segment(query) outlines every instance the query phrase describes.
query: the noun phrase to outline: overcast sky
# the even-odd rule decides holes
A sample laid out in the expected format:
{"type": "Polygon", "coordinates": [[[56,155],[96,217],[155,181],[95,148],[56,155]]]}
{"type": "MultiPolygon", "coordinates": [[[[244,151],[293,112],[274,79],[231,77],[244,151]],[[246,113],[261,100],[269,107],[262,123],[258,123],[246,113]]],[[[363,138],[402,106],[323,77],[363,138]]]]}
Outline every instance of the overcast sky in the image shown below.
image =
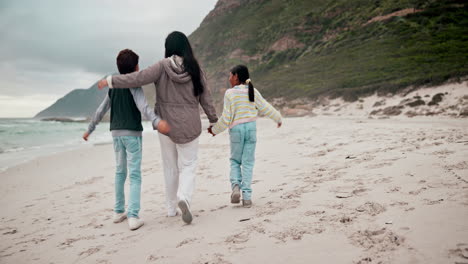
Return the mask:
{"type": "Polygon", "coordinates": [[[87,88],[103,76],[109,73],[116,72],[115,57],[120,50],[128,47],[140,55],[140,67],[144,68],[164,57],[164,40],[167,34],[175,30],[182,31],[188,35],[196,29],[204,18],[214,7],[217,0],[164,0],[82,0],[78,1],[66,0],[0,0],[0,117],[31,117],[70,91],[77,88],[87,88]]]}

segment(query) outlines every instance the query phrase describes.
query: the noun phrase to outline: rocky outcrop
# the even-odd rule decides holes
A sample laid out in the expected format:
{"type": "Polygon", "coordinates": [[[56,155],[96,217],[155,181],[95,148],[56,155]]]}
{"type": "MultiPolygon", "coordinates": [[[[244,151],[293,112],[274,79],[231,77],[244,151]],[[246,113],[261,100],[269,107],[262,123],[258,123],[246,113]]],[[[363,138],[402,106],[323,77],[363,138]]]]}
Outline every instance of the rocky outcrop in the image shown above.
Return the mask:
{"type": "Polygon", "coordinates": [[[423,11],[418,9],[412,8],[408,8],[406,9],[401,10],[385,15],[377,16],[371,19],[364,24],[364,26],[378,21],[382,21],[387,20],[391,18],[396,16],[400,16],[400,17],[415,13],[417,13],[423,11]]]}
{"type": "Polygon", "coordinates": [[[299,48],[303,48],[305,45],[293,37],[291,36],[285,36],[283,37],[272,44],[272,46],[268,49],[271,51],[283,51],[288,49],[299,48]]]}
{"type": "Polygon", "coordinates": [[[439,93],[433,96],[431,101],[427,104],[430,106],[434,105],[438,105],[443,99],[444,94],[443,93],[439,93]]]}
{"type": "Polygon", "coordinates": [[[231,52],[228,56],[229,59],[239,59],[243,61],[248,62],[253,60],[257,60],[261,58],[261,55],[259,55],[249,56],[245,54],[244,50],[243,50],[239,48],[231,52]]]}

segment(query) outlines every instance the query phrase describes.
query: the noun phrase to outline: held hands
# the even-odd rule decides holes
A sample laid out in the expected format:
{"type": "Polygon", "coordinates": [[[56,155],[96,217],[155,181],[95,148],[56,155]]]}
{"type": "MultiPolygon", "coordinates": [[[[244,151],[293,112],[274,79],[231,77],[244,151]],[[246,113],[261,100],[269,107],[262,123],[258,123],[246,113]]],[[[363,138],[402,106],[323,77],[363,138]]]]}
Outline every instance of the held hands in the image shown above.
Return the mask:
{"type": "Polygon", "coordinates": [[[82,137],[84,139],[82,140],[88,141],[89,133],[87,132],[85,132],[82,137]]]}
{"type": "Polygon", "coordinates": [[[158,123],[157,128],[157,129],[160,133],[165,134],[169,133],[170,131],[170,127],[166,120],[162,120],[158,123]]]}
{"type": "Polygon", "coordinates": [[[280,128],[282,126],[282,122],[280,122],[277,124],[277,128],[280,128]]]}
{"type": "Polygon", "coordinates": [[[109,86],[108,85],[108,83],[106,79],[103,79],[99,81],[98,84],[98,89],[101,90],[105,87],[109,86]]]}
{"type": "Polygon", "coordinates": [[[213,136],[217,136],[212,132],[212,127],[214,126],[210,126],[207,130],[209,131],[207,132],[213,136]]]}

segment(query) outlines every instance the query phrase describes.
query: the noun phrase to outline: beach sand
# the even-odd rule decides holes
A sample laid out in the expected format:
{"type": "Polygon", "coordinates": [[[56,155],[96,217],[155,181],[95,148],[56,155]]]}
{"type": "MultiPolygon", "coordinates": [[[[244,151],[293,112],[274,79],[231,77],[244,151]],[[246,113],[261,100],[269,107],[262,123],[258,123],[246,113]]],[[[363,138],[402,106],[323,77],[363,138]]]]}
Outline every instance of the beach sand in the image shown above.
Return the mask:
{"type": "Polygon", "coordinates": [[[192,225],[185,225],[179,217],[166,217],[163,176],[158,138],[155,133],[145,135],[142,168],[142,209],[140,213],[146,224],[138,231],[130,231],[126,222],[114,225],[111,218],[114,201],[114,156],[112,145],[100,145],[43,157],[1,172],[0,263],[468,263],[468,120],[443,117],[395,117],[388,119],[370,119],[366,117],[317,117],[285,118],[282,129],[269,120],[258,120],[258,141],[253,182],[253,207],[249,209],[230,204],[229,163],[229,141],[227,132],[213,138],[203,132],[201,136],[196,190],[191,206],[195,217],[192,225]]]}

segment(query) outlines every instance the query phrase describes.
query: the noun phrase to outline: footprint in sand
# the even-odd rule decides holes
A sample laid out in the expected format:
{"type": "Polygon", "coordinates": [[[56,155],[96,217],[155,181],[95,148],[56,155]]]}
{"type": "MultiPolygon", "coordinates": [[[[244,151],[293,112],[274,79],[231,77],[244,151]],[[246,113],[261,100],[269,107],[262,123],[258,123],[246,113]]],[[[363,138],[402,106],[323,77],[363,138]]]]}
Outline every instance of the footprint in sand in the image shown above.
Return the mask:
{"type": "Polygon", "coordinates": [[[352,191],[352,193],[353,195],[358,196],[361,194],[365,193],[365,192],[369,190],[365,188],[359,188],[352,191]]]}
{"type": "Polygon", "coordinates": [[[199,264],[210,264],[214,263],[219,264],[232,264],[232,263],[224,259],[224,255],[217,253],[213,254],[215,255],[205,257],[194,263],[199,264]]]}
{"type": "Polygon", "coordinates": [[[368,165],[364,168],[369,169],[375,169],[382,168],[384,167],[393,165],[393,163],[389,162],[382,162],[380,163],[368,165]]]}
{"type": "Polygon", "coordinates": [[[283,200],[279,202],[274,202],[270,201],[265,204],[265,206],[261,207],[257,212],[255,216],[260,217],[268,215],[273,215],[278,213],[284,210],[287,210],[296,208],[302,203],[298,200],[283,200]]]}
{"type": "Polygon", "coordinates": [[[408,192],[408,194],[413,195],[418,195],[422,192],[428,189],[425,187],[424,187],[420,188],[420,189],[408,192]]]}
{"type": "Polygon", "coordinates": [[[248,241],[249,239],[249,232],[245,231],[238,233],[227,237],[224,242],[230,244],[242,244],[248,241]]]}
{"type": "Polygon", "coordinates": [[[36,245],[41,243],[45,241],[47,241],[47,239],[45,238],[39,237],[41,238],[33,238],[28,240],[17,242],[19,243],[15,243],[15,245],[28,244],[32,244],[36,245]]]}
{"type": "Polygon", "coordinates": [[[354,245],[364,248],[366,255],[372,255],[372,261],[375,261],[375,263],[380,263],[379,261],[380,257],[388,251],[393,251],[404,244],[405,240],[403,236],[398,235],[391,231],[384,228],[383,229],[358,231],[352,234],[349,238],[354,245]]]}
{"type": "Polygon", "coordinates": [[[278,242],[283,243],[287,242],[289,240],[302,240],[305,234],[306,235],[317,234],[321,233],[325,230],[324,229],[316,227],[315,228],[310,226],[306,224],[299,224],[297,225],[285,228],[284,230],[279,232],[273,233],[273,234],[269,236],[278,240],[278,242]]]}
{"type": "Polygon", "coordinates": [[[113,255],[117,253],[118,252],[120,251],[116,250],[110,250],[112,251],[107,251],[106,254],[109,255],[113,255]]]}
{"type": "Polygon", "coordinates": [[[325,211],[323,210],[319,210],[317,211],[307,211],[303,214],[306,216],[312,216],[321,215],[325,213],[325,211]]]}
{"type": "Polygon", "coordinates": [[[390,204],[389,205],[393,207],[396,206],[404,207],[405,206],[410,205],[408,204],[410,203],[406,202],[396,201],[398,202],[394,202],[390,204]]]}
{"type": "Polygon", "coordinates": [[[344,224],[349,223],[353,221],[353,218],[348,216],[342,216],[339,221],[339,222],[344,224]]]}
{"type": "Polygon", "coordinates": [[[401,189],[401,187],[397,186],[395,187],[393,187],[388,190],[387,193],[399,192],[401,189]]]}
{"type": "Polygon", "coordinates": [[[221,206],[215,209],[211,209],[210,211],[212,212],[220,210],[229,207],[226,205],[222,205],[224,206],[221,206]]]}
{"type": "Polygon", "coordinates": [[[275,193],[280,191],[284,189],[282,188],[276,188],[274,189],[269,189],[269,192],[275,193]]]}
{"type": "Polygon", "coordinates": [[[374,184],[385,183],[391,183],[392,181],[392,177],[384,177],[386,178],[382,178],[374,181],[374,184]]]}
{"type": "Polygon", "coordinates": [[[67,239],[63,242],[56,246],[63,250],[64,249],[69,248],[67,247],[72,247],[75,242],[83,240],[94,240],[95,238],[94,234],[93,236],[80,237],[76,238],[71,238],[67,239]]]}
{"type": "Polygon", "coordinates": [[[18,232],[16,228],[1,228],[0,230],[10,229],[9,230],[9,231],[3,233],[2,235],[12,235],[17,233],[18,232]]]}
{"type": "Polygon", "coordinates": [[[92,193],[88,193],[84,198],[87,200],[85,202],[92,200],[96,198],[98,198],[98,192],[90,192],[92,193]]]}
{"type": "Polygon", "coordinates": [[[363,258],[356,263],[357,264],[365,264],[372,263],[372,258],[370,257],[365,257],[363,258]]]}
{"type": "Polygon", "coordinates": [[[155,262],[159,260],[161,260],[169,257],[165,256],[157,256],[152,254],[148,256],[146,260],[148,262],[155,262]]]}
{"type": "Polygon", "coordinates": [[[366,202],[366,203],[356,208],[356,211],[370,215],[374,216],[383,212],[386,211],[385,205],[384,207],[383,205],[373,202],[366,202]]]}
{"type": "Polygon", "coordinates": [[[452,257],[458,258],[461,260],[467,261],[465,262],[454,262],[457,263],[468,263],[468,244],[466,243],[459,243],[456,245],[457,247],[458,248],[449,250],[449,256],[452,257]]]}
{"type": "Polygon", "coordinates": [[[441,199],[434,200],[424,199],[424,201],[425,201],[427,205],[432,205],[439,204],[445,200],[441,198],[441,199]]]}
{"type": "Polygon", "coordinates": [[[98,229],[103,228],[104,225],[102,224],[96,223],[99,221],[95,218],[93,218],[90,223],[89,223],[85,225],[79,226],[79,228],[88,229],[86,228],[91,228],[98,229]]]}
{"type": "Polygon", "coordinates": [[[354,196],[358,196],[363,193],[364,193],[369,190],[365,188],[358,188],[351,191],[348,190],[351,188],[344,186],[340,187],[335,189],[335,197],[338,198],[342,199],[349,198],[354,196]]]}
{"type": "Polygon", "coordinates": [[[185,239],[176,245],[176,248],[179,248],[187,244],[189,244],[196,241],[200,239],[201,238],[189,238],[185,239]]]}
{"type": "Polygon", "coordinates": [[[100,245],[100,246],[90,248],[86,250],[79,253],[78,255],[81,257],[88,257],[100,251],[104,246],[100,245]]]}
{"type": "Polygon", "coordinates": [[[300,198],[303,192],[296,190],[293,191],[284,193],[284,194],[279,197],[282,199],[293,199],[300,198]]]}

